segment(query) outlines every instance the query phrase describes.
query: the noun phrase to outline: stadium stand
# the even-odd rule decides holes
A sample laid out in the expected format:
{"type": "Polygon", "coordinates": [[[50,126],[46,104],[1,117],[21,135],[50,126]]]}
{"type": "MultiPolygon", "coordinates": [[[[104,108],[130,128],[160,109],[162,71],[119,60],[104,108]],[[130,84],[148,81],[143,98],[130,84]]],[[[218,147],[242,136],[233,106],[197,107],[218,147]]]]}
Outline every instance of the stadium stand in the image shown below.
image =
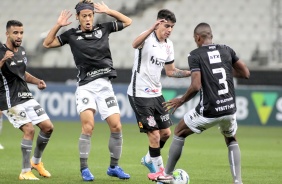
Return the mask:
{"type": "MultiPolygon", "coordinates": [[[[238,55],[247,62],[250,67],[255,67],[267,64],[268,56],[272,48],[274,38],[273,17],[271,13],[274,0],[214,0],[210,1],[202,0],[129,0],[123,0],[115,1],[111,0],[103,0],[107,5],[114,9],[119,10],[128,15],[133,19],[132,25],[124,30],[120,33],[113,33],[110,37],[111,48],[114,61],[114,66],[118,68],[131,68],[133,63],[134,51],[131,45],[134,38],[143,31],[150,27],[154,23],[158,9],[165,8],[172,10],[176,14],[177,20],[173,33],[169,39],[174,40],[176,66],[182,68],[187,68],[187,54],[196,47],[193,38],[193,28],[200,22],[208,22],[212,27],[214,31],[214,41],[217,43],[223,43],[230,46],[236,50],[238,55]],[[263,59],[258,62],[257,57],[253,55],[257,53],[261,54],[263,59]]],[[[42,47],[42,41],[49,30],[55,23],[62,9],[69,9],[73,14],[71,21],[74,23],[64,29],[78,25],[76,24],[74,6],[77,1],[62,1],[52,0],[46,1],[40,0],[36,1],[32,0],[16,0],[12,1],[8,0],[1,0],[0,25],[1,32],[0,37],[0,41],[5,41],[5,25],[8,19],[17,19],[22,21],[25,27],[25,38],[23,44],[30,56],[30,65],[35,66],[50,67],[54,66],[59,67],[73,67],[73,61],[68,46],[63,47],[55,50],[47,50],[42,47]]],[[[102,15],[96,15],[95,22],[102,22],[106,20],[112,20],[108,16],[102,15]]]]}

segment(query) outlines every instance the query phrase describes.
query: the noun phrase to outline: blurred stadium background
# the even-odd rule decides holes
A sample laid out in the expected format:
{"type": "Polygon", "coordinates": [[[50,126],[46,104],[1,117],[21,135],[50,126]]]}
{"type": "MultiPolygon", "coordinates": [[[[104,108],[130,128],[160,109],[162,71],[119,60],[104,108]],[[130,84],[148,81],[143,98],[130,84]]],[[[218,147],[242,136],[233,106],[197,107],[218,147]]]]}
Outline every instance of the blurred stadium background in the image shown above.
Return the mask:
{"type": "MultiPolygon", "coordinates": [[[[142,32],[152,26],[155,21],[158,10],[166,8],[176,13],[177,22],[170,38],[174,43],[175,51],[175,63],[178,68],[188,69],[187,56],[190,51],[196,48],[193,38],[193,29],[199,22],[207,22],[212,26],[214,37],[214,42],[231,46],[246,63],[251,71],[251,78],[247,80],[235,80],[239,88],[243,88],[244,92],[238,91],[253,105],[249,115],[256,113],[262,119],[260,123],[274,119],[278,122],[282,119],[282,97],[280,101],[282,90],[282,10],[282,0],[276,0],[194,0],[103,0],[108,6],[129,16],[133,21],[132,25],[121,32],[111,34],[110,43],[114,64],[119,76],[112,83],[119,85],[121,93],[126,97],[126,89],[130,80],[134,51],[131,45],[134,38],[142,32]]],[[[25,31],[23,45],[26,49],[29,61],[28,71],[50,83],[59,83],[59,86],[51,86],[52,90],[46,95],[46,99],[39,101],[46,104],[47,112],[49,103],[55,110],[61,104],[55,100],[63,97],[57,95],[56,90],[64,84],[75,84],[77,72],[74,66],[73,58],[68,45],[53,49],[45,49],[42,45],[43,39],[56,22],[61,10],[68,9],[74,14],[71,18],[72,24],[61,29],[60,33],[72,27],[76,27],[79,23],[75,19],[75,12],[74,8],[78,0],[65,0],[61,1],[55,0],[1,0],[0,23],[0,42],[6,41],[5,31],[6,22],[11,19],[16,19],[23,22],[25,31]],[[47,102],[48,96],[55,93],[54,102],[47,102]]],[[[181,90],[172,94],[170,90],[188,87],[190,79],[171,79],[164,76],[162,78],[164,87],[170,88],[166,94],[169,99],[182,92],[181,90]]],[[[95,13],[95,23],[109,21],[111,17],[95,13]]],[[[57,93],[63,95],[63,89],[57,93]]],[[[37,99],[42,99],[38,92],[37,99]]],[[[72,88],[70,93],[74,93],[72,88]]]]}

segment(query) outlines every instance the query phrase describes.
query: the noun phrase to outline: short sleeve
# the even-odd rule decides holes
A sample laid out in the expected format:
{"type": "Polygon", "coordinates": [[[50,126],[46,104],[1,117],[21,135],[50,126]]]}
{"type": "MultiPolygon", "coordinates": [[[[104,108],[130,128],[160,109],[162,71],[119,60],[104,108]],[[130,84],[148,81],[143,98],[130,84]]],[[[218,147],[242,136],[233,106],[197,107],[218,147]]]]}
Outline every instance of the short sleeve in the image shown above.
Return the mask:
{"type": "Polygon", "coordinates": [[[234,63],[238,61],[239,59],[239,58],[236,54],[236,52],[231,48],[227,46],[227,48],[229,51],[231,55],[232,61],[232,63],[234,63]]]}
{"type": "Polygon", "coordinates": [[[61,45],[62,46],[69,43],[70,31],[69,29],[68,31],[66,31],[60,35],[58,36],[57,37],[61,45]]]}
{"type": "Polygon", "coordinates": [[[105,26],[109,32],[114,32],[121,31],[124,27],[123,28],[123,23],[120,21],[113,21],[111,22],[103,23],[102,26],[105,26]]]}
{"type": "Polygon", "coordinates": [[[191,71],[191,72],[196,71],[200,71],[200,62],[199,58],[195,55],[189,54],[188,57],[188,61],[189,67],[191,71]]]}

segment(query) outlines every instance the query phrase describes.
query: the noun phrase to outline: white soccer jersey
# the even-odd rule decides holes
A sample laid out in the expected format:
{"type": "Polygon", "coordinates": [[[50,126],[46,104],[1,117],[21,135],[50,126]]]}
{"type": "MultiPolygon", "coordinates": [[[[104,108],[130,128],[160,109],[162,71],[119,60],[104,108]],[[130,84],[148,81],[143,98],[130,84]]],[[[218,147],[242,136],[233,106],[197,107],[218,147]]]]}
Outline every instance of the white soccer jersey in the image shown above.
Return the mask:
{"type": "Polygon", "coordinates": [[[128,95],[138,97],[157,97],[162,95],[162,86],[160,82],[161,73],[163,68],[165,64],[170,64],[174,62],[174,52],[173,43],[168,39],[164,42],[160,43],[154,31],[147,38],[144,43],[143,47],[139,49],[135,49],[135,53],[134,64],[132,69],[132,73],[131,82],[129,86],[127,91],[128,95]]]}

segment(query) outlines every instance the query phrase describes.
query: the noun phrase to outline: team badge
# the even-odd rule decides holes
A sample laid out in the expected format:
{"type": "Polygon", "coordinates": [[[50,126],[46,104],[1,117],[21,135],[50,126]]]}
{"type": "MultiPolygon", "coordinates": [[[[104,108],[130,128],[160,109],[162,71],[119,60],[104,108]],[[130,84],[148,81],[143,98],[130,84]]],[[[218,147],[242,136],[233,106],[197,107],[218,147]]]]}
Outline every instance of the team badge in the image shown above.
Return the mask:
{"type": "Polygon", "coordinates": [[[26,114],[23,110],[21,113],[20,111],[20,116],[24,118],[26,117],[26,114]]]}
{"type": "Polygon", "coordinates": [[[156,122],[153,116],[149,116],[147,119],[148,123],[148,125],[152,127],[156,126],[156,122]]]}
{"type": "Polygon", "coordinates": [[[85,97],[85,98],[82,99],[82,103],[87,104],[89,103],[89,99],[85,97]]]}
{"type": "Polygon", "coordinates": [[[94,36],[98,38],[101,38],[102,36],[102,31],[101,30],[98,30],[94,31],[94,36]]]}

